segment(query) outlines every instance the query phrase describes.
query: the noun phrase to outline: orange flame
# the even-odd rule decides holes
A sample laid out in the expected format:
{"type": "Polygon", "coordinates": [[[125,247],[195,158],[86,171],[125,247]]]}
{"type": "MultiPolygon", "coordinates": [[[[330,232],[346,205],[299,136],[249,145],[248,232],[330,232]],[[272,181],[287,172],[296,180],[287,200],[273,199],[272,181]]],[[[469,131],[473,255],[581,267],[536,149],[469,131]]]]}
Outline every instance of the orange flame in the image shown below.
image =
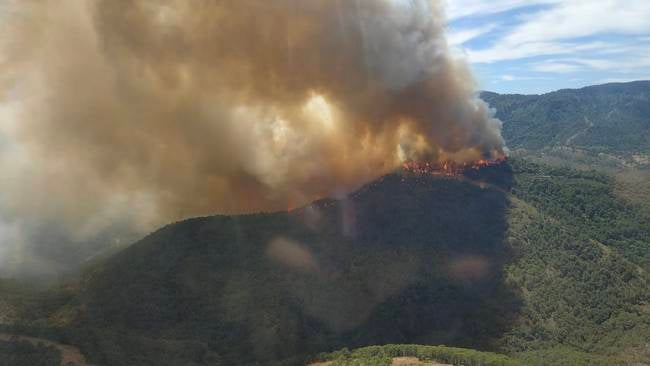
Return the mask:
{"type": "Polygon", "coordinates": [[[499,164],[506,160],[505,156],[494,159],[481,159],[476,161],[465,163],[458,163],[451,161],[444,161],[439,163],[421,162],[416,162],[410,161],[403,163],[402,167],[404,172],[414,175],[423,176],[421,175],[442,176],[459,176],[469,170],[478,170],[482,168],[499,164]]]}

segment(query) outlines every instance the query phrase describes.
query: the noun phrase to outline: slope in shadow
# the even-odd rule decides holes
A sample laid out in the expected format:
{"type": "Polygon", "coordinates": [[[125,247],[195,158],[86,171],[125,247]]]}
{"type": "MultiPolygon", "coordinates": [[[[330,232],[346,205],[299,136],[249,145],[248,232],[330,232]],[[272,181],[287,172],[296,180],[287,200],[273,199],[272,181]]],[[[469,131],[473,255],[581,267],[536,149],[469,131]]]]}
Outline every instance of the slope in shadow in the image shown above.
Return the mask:
{"type": "Polygon", "coordinates": [[[502,267],[511,257],[505,244],[507,197],[513,174],[506,163],[469,172],[466,177],[421,177],[396,174],[383,177],[342,200],[325,199],[288,213],[260,214],[228,217],[219,216],[189,220],[165,227],[125,250],[88,275],[83,297],[84,315],[78,326],[89,330],[82,344],[96,363],[129,364],[155,359],[156,364],[171,364],[180,360],[202,364],[220,360],[224,364],[270,363],[288,359],[298,363],[301,356],[348,346],[411,342],[468,346],[489,349],[507,328],[519,308],[516,294],[503,284],[502,267]]]}

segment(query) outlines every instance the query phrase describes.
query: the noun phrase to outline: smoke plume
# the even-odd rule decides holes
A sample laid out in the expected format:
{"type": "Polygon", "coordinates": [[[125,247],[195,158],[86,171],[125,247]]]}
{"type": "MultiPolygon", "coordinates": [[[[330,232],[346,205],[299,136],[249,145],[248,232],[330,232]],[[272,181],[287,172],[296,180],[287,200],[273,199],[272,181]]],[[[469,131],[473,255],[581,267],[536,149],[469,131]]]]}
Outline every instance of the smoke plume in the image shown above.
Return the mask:
{"type": "Polygon", "coordinates": [[[465,161],[502,156],[504,149],[499,120],[493,119],[487,105],[477,98],[473,80],[464,62],[451,56],[445,39],[443,10],[439,1],[415,0],[201,0],[83,1],[13,1],[1,9],[0,90],[0,164],[4,177],[0,183],[0,208],[5,226],[27,221],[51,223],[69,229],[71,240],[82,241],[115,225],[117,221],[137,230],[148,230],[159,223],[187,216],[287,209],[321,196],[337,195],[394,169],[405,161],[465,161]]]}

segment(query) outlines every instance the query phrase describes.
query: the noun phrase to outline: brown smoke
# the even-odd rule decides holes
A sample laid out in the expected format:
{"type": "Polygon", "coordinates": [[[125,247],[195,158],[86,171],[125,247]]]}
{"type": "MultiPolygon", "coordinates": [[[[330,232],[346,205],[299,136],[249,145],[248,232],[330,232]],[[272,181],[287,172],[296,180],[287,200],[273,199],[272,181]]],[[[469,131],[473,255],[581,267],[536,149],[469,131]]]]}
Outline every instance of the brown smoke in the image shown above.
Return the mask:
{"type": "Polygon", "coordinates": [[[68,0],[25,1],[9,2],[10,21],[5,22],[1,63],[6,73],[0,81],[0,98],[17,101],[12,111],[16,123],[1,130],[12,141],[21,158],[1,159],[1,167],[15,178],[2,183],[6,194],[3,204],[15,212],[54,216],[90,231],[107,221],[113,207],[126,207],[146,227],[152,217],[162,221],[192,215],[284,209],[323,195],[337,194],[390,171],[406,159],[465,161],[500,156],[504,151],[499,122],[491,117],[488,107],[475,96],[475,86],[465,64],[451,56],[444,37],[444,19],[439,1],[413,0],[174,0],[164,1],[68,0]]]}
{"type": "Polygon", "coordinates": [[[318,272],[319,266],[315,258],[309,250],[309,249],[297,242],[283,237],[279,237],[272,240],[267,247],[267,256],[275,262],[282,265],[302,272],[311,273],[318,272]]]}

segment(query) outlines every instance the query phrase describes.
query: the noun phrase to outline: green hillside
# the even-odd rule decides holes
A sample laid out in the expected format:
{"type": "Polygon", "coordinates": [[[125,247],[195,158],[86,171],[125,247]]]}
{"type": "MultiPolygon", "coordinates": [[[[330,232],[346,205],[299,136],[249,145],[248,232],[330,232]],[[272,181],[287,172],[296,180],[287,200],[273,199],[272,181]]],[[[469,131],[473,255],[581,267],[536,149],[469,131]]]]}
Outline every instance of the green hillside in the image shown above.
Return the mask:
{"type": "Polygon", "coordinates": [[[551,168],[516,159],[504,164],[470,172],[464,177],[415,177],[394,173],[366,186],[342,201],[323,200],[289,213],[205,217],[184,221],[160,229],[87,273],[76,295],[58,296],[58,310],[50,309],[11,329],[79,346],[92,362],[102,365],[208,365],[303,364],[320,352],[378,344],[420,344],[456,346],[508,354],[528,364],[575,365],[641,364],[650,358],[647,342],[650,332],[647,203],[633,203],[620,197],[613,179],[600,173],[551,168]]]}
{"type": "MultiPolygon", "coordinates": [[[[326,200],[290,213],[262,214],[231,217],[220,216],[190,220],[163,228],[112,259],[88,276],[89,284],[83,294],[87,309],[84,326],[109,332],[125,327],[139,337],[199,343],[216,354],[226,364],[278,361],[348,346],[353,347],[378,343],[440,343],[491,348],[509,327],[517,306],[516,294],[503,287],[501,268],[510,255],[505,245],[507,199],[503,189],[495,187],[482,188],[469,181],[444,178],[413,178],[391,175],[367,186],[341,202],[326,200]],[[474,267],[465,275],[462,266],[474,267]]],[[[120,348],[113,354],[100,350],[99,361],[113,363],[113,357],[124,357],[120,348]]],[[[145,361],[130,358],[132,364],[145,361]]]]}
{"type": "Polygon", "coordinates": [[[536,365],[650,365],[650,188],[645,159],[650,153],[650,82],[605,85],[532,96],[482,94],[504,122],[504,136],[517,157],[501,165],[470,171],[463,177],[419,177],[397,172],[371,183],[342,200],[325,199],[291,212],[196,218],[168,225],[116,254],[94,260],[80,279],[43,291],[16,281],[0,280],[0,333],[6,338],[0,345],[0,363],[56,364],[58,354],[50,348],[7,340],[8,334],[23,334],[79,347],[93,364],[107,365],[303,365],[318,356],[334,365],[389,364],[396,357],[415,357],[422,364],[432,361],[481,365],[518,363],[536,365]],[[390,344],[424,344],[413,345],[354,348],[390,344]],[[606,168],[607,174],[593,171],[591,167],[606,168]]]}
{"type": "Polygon", "coordinates": [[[524,302],[519,323],[505,337],[505,347],[510,354],[517,354],[533,363],[546,364],[610,364],[646,361],[650,358],[647,340],[650,335],[649,281],[647,260],[650,247],[647,224],[642,207],[628,204],[616,196],[609,178],[594,172],[584,173],[568,169],[555,169],[518,161],[516,167],[514,188],[509,220],[509,240],[519,258],[506,266],[507,279],[521,289],[524,302]]]}
{"type": "Polygon", "coordinates": [[[36,345],[26,341],[14,340],[6,340],[0,339],[0,366],[59,366],[61,363],[61,356],[59,351],[54,348],[39,344],[36,345]]]}
{"type": "Polygon", "coordinates": [[[440,346],[406,345],[386,345],[382,346],[371,346],[351,351],[346,348],[335,352],[320,355],[316,358],[319,363],[313,363],[313,365],[344,366],[388,366],[392,365],[413,366],[433,366],[438,365],[442,362],[446,365],[507,366],[518,366],[523,364],[516,360],[497,354],[466,349],[440,346]]]}
{"type": "MultiPolygon", "coordinates": [[[[650,155],[650,80],[637,82],[605,84],[578,89],[567,89],[541,95],[504,95],[488,92],[481,93],[481,97],[498,111],[496,116],[504,122],[503,135],[510,148],[536,150],[552,147],[565,146],[582,149],[597,153],[605,153],[624,156],[636,154],[650,155]]],[[[636,158],[643,160],[643,156],[636,158]]]]}

